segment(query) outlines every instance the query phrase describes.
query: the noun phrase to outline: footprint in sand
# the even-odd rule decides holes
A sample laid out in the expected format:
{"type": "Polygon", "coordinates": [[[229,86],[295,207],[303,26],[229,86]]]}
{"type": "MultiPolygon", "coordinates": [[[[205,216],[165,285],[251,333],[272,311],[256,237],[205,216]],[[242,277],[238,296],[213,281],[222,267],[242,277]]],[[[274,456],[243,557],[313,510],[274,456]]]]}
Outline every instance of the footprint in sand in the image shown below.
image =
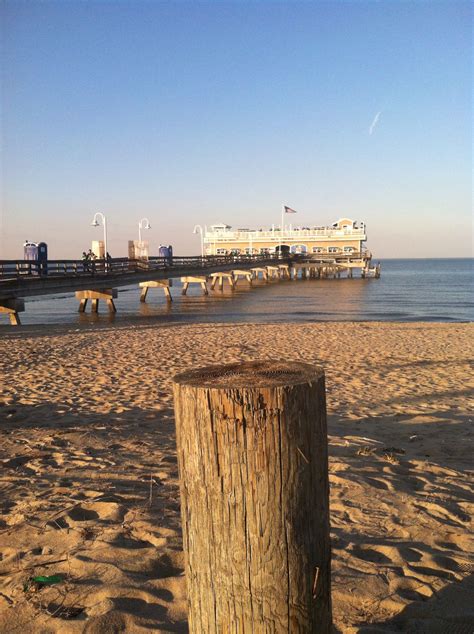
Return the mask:
{"type": "Polygon", "coordinates": [[[390,592],[399,596],[407,602],[425,600],[433,595],[434,592],[430,584],[424,582],[417,578],[404,576],[405,577],[399,577],[392,579],[389,583],[389,590],[390,592]]]}

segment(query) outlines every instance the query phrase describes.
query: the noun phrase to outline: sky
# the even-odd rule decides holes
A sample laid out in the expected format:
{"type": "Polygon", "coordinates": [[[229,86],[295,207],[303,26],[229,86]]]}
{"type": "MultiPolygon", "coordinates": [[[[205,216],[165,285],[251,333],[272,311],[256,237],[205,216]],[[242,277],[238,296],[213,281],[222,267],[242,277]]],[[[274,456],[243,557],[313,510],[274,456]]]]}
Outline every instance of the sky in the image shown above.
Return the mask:
{"type": "Polygon", "coordinates": [[[107,216],[109,250],[113,257],[126,256],[128,239],[137,239],[139,219],[148,217],[153,228],[145,233],[155,255],[160,243],[172,244],[177,255],[199,254],[199,237],[193,234],[194,225],[224,222],[233,226],[258,228],[279,222],[282,203],[298,210],[292,224],[329,224],[343,216],[367,222],[368,246],[376,257],[472,257],[472,51],[471,46],[472,8],[469,2],[273,2],[257,1],[211,2],[95,1],[25,2],[4,0],[1,6],[1,174],[0,259],[22,258],[24,239],[48,242],[50,259],[79,257],[103,231],[90,225],[95,211],[107,216]]]}

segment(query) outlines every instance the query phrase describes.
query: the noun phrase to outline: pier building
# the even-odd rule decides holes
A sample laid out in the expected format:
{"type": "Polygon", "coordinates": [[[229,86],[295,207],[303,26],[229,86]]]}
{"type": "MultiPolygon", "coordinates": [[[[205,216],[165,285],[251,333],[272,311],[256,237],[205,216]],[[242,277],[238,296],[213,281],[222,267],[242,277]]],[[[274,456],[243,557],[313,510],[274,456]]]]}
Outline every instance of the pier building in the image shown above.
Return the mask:
{"type": "Polygon", "coordinates": [[[254,229],[244,228],[234,229],[228,224],[216,224],[205,230],[204,235],[204,245],[206,255],[261,255],[282,253],[293,254],[302,254],[310,256],[331,255],[346,255],[361,254],[365,251],[364,243],[367,239],[365,223],[346,218],[341,218],[329,226],[312,226],[294,227],[290,224],[282,227],[273,225],[270,229],[254,229]]]}

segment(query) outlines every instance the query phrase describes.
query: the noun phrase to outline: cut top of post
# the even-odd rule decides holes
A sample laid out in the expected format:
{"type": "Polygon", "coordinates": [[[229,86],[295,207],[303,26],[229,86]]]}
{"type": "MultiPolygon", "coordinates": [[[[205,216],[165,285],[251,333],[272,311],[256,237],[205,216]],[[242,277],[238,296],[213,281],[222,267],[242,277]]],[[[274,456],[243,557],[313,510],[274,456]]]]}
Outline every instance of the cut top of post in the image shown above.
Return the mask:
{"type": "Polygon", "coordinates": [[[209,366],[195,369],[181,373],[173,377],[173,382],[193,387],[222,389],[243,388],[267,388],[305,384],[314,382],[324,376],[324,371],[321,367],[298,361],[274,360],[265,360],[248,362],[209,366]]]}

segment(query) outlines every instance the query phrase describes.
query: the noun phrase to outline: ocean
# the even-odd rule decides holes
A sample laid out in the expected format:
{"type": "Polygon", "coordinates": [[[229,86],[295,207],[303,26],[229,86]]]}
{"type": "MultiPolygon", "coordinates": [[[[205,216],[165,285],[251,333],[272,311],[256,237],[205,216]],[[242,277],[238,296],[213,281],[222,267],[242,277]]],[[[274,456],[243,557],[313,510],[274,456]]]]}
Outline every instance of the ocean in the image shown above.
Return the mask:
{"type": "MultiPolygon", "coordinates": [[[[330,321],[403,321],[465,322],[474,320],[473,259],[381,259],[382,274],[380,279],[316,279],[265,283],[261,280],[250,287],[246,281],[240,280],[234,292],[225,286],[223,291],[210,291],[209,296],[203,296],[200,287],[191,285],[186,296],[181,296],[181,282],[173,280],[173,303],[167,304],[162,289],[149,289],[146,305],[139,302],[140,291],[137,286],[121,287],[116,301],[117,313],[110,316],[104,303],[100,302],[99,314],[78,314],[78,303],[73,294],[54,295],[25,299],[25,312],[20,315],[23,325],[54,324],[89,325],[97,324],[154,323],[238,322],[257,323],[330,321]]],[[[9,325],[6,315],[0,317],[0,327],[9,325]]]]}

